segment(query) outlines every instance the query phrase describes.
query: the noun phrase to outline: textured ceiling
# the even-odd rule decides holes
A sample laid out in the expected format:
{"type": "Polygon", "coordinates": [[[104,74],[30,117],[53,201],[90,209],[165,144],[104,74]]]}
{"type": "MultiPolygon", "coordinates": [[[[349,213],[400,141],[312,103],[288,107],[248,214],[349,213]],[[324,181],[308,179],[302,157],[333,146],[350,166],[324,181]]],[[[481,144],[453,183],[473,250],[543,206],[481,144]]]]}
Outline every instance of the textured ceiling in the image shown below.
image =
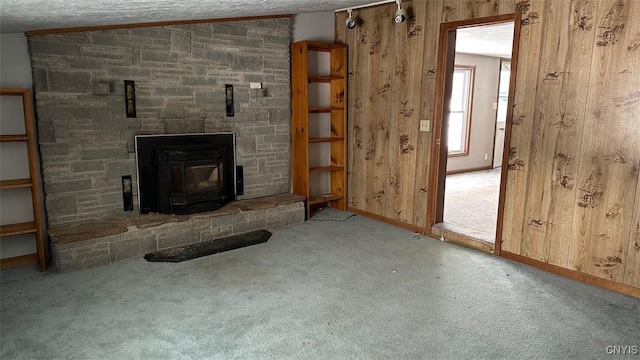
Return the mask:
{"type": "Polygon", "coordinates": [[[0,33],[11,33],[35,30],[136,23],[223,18],[268,15],[306,13],[322,11],[333,11],[337,9],[367,4],[375,2],[370,0],[210,0],[42,0],[1,0],[0,9],[0,33]]]}

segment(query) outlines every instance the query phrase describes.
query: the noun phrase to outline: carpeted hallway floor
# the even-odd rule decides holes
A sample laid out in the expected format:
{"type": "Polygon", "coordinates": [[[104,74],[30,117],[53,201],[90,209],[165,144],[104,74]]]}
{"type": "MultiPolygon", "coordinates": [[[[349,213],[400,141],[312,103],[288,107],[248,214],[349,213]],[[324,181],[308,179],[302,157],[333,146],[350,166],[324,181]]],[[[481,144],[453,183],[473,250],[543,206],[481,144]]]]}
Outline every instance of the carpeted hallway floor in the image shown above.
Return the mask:
{"type": "Polygon", "coordinates": [[[150,263],[140,259],[67,274],[40,274],[30,268],[1,270],[0,355],[2,359],[422,359],[586,359],[607,357],[607,346],[640,346],[640,300],[563,278],[478,251],[428,238],[374,220],[326,209],[306,223],[276,231],[267,243],[179,263],[150,263]]]}
{"type": "Polygon", "coordinates": [[[449,175],[446,178],[445,190],[444,223],[454,226],[450,227],[456,232],[492,243],[495,242],[500,179],[500,168],[497,169],[449,175]]]}

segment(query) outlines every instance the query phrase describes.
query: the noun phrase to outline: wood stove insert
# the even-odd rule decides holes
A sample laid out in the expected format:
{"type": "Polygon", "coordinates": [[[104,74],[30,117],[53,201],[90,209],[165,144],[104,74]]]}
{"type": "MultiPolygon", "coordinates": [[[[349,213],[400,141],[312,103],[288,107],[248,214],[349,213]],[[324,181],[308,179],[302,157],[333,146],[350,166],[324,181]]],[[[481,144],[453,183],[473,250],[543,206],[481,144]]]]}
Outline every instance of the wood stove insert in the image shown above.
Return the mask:
{"type": "Polygon", "coordinates": [[[220,133],[216,134],[145,136],[136,136],[136,151],[138,163],[140,213],[155,212],[169,214],[189,214],[217,210],[227,203],[236,199],[235,172],[235,139],[233,133],[220,133]]]}

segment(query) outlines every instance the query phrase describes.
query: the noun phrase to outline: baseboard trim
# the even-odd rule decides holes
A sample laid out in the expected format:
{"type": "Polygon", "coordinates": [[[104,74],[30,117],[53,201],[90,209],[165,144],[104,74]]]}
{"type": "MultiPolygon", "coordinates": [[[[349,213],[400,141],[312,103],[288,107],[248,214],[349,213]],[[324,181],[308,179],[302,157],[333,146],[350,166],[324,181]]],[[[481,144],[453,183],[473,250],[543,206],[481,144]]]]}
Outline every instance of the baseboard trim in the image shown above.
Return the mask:
{"type": "Polygon", "coordinates": [[[479,171],[490,170],[494,168],[491,166],[483,166],[485,167],[480,167],[474,168],[464,169],[448,171],[447,170],[446,175],[451,175],[479,171]]]}
{"type": "Polygon", "coordinates": [[[348,207],[347,211],[351,212],[383,222],[409,230],[426,235],[430,233],[425,228],[393,219],[392,219],[352,207],[348,207]]]}
{"type": "Polygon", "coordinates": [[[546,263],[502,250],[499,256],[518,262],[574,280],[589,284],[638,298],[640,298],[640,288],[614,282],[610,280],[600,278],[587,274],[546,263]]]}

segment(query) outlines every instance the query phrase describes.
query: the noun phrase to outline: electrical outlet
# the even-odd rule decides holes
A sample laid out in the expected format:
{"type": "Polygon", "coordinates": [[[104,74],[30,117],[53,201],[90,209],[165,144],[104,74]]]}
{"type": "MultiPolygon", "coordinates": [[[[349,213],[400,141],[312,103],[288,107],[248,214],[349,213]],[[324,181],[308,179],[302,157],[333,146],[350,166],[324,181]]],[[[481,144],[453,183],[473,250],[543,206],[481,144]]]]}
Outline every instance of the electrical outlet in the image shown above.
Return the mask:
{"type": "Polygon", "coordinates": [[[485,153],[484,158],[484,160],[488,160],[488,153],[485,153]]]}
{"type": "Polygon", "coordinates": [[[250,82],[250,89],[260,89],[262,88],[262,84],[259,82],[250,82]]]}
{"type": "Polygon", "coordinates": [[[498,108],[498,103],[492,103],[492,109],[495,110],[498,108]]]}
{"type": "Polygon", "coordinates": [[[422,132],[426,132],[430,131],[430,120],[421,120],[420,123],[420,131],[422,132]]]}

